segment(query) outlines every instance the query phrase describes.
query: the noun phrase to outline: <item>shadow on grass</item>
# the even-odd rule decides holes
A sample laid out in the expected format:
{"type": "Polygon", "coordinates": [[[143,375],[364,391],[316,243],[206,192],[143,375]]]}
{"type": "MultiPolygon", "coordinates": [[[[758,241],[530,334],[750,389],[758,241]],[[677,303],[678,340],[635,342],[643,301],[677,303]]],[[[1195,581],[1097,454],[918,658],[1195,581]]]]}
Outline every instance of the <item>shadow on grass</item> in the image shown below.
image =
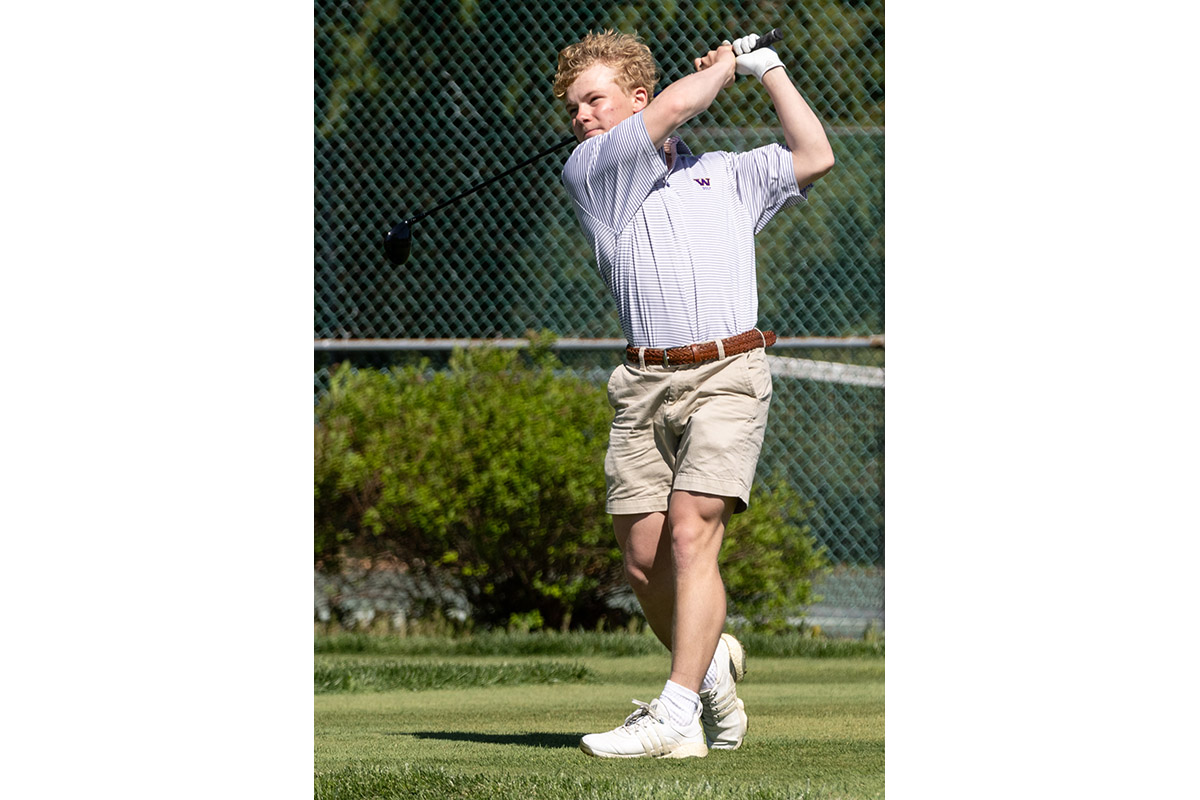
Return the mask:
{"type": "Polygon", "coordinates": [[[466,731],[414,731],[388,734],[398,736],[413,736],[424,739],[434,739],[492,744],[527,746],[543,748],[578,748],[582,734],[544,733],[528,733],[496,734],[466,731]]]}

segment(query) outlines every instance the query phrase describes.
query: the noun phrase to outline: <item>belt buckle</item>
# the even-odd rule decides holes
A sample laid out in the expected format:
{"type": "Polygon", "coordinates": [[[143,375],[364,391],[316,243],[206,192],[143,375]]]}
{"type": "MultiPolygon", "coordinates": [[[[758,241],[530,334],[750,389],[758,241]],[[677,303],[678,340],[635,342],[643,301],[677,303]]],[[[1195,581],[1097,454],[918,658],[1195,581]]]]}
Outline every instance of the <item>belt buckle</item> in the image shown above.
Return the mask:
{"type": "Polygon", "coordinates": [[[663,351],[662,367],[666,368],[670,366],[669,357],[669,348],[664,348],[663,351]]]}

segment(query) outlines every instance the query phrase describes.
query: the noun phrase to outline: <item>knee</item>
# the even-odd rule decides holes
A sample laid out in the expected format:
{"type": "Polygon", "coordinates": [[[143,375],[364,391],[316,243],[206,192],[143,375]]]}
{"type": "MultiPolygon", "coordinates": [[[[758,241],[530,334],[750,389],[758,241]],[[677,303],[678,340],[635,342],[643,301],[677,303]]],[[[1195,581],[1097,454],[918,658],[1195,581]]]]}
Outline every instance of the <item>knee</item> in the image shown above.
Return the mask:
{"type": "Polygon", "coordinates": [[[682,524],[672,529],[672,553],[675,570],[680,573],[701,568],[716,568],[720,545],[720,536],[712,526],[700,524],[682,524]]]}

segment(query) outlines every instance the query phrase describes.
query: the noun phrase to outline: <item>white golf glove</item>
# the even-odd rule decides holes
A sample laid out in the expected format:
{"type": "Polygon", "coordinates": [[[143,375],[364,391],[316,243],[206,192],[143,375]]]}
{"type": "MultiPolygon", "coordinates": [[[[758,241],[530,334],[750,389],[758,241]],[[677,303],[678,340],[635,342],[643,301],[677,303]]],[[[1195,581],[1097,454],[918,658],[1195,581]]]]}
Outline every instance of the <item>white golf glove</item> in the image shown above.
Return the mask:
{"type": "Polygon", "coordinates": [[[754,45],[760,37],[756,34],[752,34],[736,39],[733,43],[733,48],[736,58],[736,73],[740,75],[753,75],[761,81],[764,74],[771,69],[784,66],[778,55],[771,47],[765,47],[752,51],[754,45]]]}

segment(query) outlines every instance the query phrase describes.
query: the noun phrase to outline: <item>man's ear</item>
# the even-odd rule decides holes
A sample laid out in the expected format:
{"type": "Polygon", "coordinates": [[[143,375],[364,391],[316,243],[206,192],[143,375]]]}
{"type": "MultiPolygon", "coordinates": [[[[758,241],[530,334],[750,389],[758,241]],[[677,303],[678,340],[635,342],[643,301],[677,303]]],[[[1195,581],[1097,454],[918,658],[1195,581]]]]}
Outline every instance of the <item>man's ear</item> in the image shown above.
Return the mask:
{"type": "Polygon", "coordinates": [[[633,90],[632,97],[632,105],[635,113],[645,108],[649,103],[649,93],[645,87],[638,87],[633,90]]]}

